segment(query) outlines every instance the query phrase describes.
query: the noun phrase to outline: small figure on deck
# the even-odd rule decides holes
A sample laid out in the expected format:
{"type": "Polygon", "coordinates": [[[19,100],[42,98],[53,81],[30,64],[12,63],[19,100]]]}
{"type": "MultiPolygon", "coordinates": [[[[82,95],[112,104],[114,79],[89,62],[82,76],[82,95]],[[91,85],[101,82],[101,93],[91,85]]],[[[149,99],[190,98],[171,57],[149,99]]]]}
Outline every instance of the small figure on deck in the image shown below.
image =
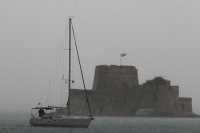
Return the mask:
{"type": "Polygon", "coordinates": [[[39,117],[43,117],[45,115],[45,111],[41,108],[40,110],[39,108],[38,114],[39,112],[39,117]]]}

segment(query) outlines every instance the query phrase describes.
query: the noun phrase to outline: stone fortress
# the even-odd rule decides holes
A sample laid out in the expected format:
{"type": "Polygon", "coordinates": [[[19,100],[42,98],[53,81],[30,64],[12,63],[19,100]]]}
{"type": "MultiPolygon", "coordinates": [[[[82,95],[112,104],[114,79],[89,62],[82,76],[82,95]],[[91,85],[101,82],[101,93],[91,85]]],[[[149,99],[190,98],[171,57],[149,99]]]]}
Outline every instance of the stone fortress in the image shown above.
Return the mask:
{"type": "MultiPolygon", "coordinates": [[[[137,69],[133,66],[119,66],[113,65],[109,66],[105,65],[100,65],[96,67],[94,79],[93,86],[92,90],[87,90],[88,95],[91,108],[93,115],[102,116],[135,116],[139,110],[152,110],[150,115],[159,116],[193,116],[192,107],[192,99],[185,97],[179,97],[179,86],[170,86],[170,81],[165,80],[161,78],[157,78],[159,83],[153,83],[156,82],[156,78],[141,85],[139,84],[138,79],[137,69]]],[[[88,114],[88,109],[85,98],[85,94],[83,90],[73,89],[70,94],[71,110],[72,113],[77,115],[88,114]]]]}

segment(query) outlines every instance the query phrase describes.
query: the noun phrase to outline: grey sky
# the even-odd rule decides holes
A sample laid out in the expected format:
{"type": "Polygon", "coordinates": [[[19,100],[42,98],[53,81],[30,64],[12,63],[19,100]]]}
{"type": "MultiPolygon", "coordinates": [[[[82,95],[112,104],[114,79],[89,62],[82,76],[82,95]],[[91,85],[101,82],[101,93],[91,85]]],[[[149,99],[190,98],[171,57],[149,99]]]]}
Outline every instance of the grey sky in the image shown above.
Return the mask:
{"type": "Polygon", "coordinates": [[[68,17],[72,16],[76,17],[73,21],[77,37],[87,85],[90,89],[92,86],[95,66],[102,64],[119,64],[119,54],[126,51],[127,55],[123,60],[123,64],[136,66],[138,70],[140,84],[141,83],[156,76],[162,76],[170,80],[172,84],[180,86],[180,96],[187,96],[193,98],[193,108],[196,113],[200,113],[199,99],[200,91],[199,86],[200,64],[199,60],[200,26],[200,2],[196,0],[118,0],[25,0],[1,0],[0,3],[0,101],[1,111],[13,110],[18,111],[27,111],[39,101],[43,88],[47,85],[53,64],[60,44],[67,42],[68,17]]]}

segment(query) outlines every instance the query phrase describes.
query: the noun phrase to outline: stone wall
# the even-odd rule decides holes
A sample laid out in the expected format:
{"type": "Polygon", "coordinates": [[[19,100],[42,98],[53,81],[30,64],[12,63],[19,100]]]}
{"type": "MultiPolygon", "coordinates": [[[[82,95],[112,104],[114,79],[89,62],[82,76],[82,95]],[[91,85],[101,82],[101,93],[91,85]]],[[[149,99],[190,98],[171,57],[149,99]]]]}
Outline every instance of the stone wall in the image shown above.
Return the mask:
{"type": "Polygon", "coordinates": [[[192,112],[192,98],[182,97],[181,97],[178,99],[179,103],[179,113],[184,114],[191,114],[192,112]]]}
{"type": "Polygon", "coordinates": [[[151,108],[155,110],[155,112],[161,114],[161,113],[165,114],[168,113],[173,114],[171,113],[176,113],[178,108],[178,98],[179,92],[178,86],[161,85],[157,86],[151,85],[142,85],[138,88],[140,89],[139,93],[140,97],[139,104],[140,105],[139,108],[151,108]]]}
{"type": "Polygon", "coordinates": [[[178,86],[161,86],[159,89],[157,94],[158,100],[159,101],[157,105],[156,109],[158,113],[171,114],[176,114],[176,113],[178,109],[178,103],[179,91],[178,86]]]}

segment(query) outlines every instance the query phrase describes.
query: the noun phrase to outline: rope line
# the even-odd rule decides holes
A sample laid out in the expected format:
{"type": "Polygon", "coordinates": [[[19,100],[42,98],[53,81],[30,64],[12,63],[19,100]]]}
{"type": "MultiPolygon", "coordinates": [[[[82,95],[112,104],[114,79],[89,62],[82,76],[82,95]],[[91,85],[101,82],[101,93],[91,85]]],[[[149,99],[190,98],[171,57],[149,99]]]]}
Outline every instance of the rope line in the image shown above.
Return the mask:
{"type": "Polygon", "coordinates": [[[86,100],[88,107],[90,115],[91,115],[91,109],[89,104],[88,93],[87,92],[85,83],[83,73],[81,64],[80,60],[79,53],[76,41],[75,32],[74,33],[73,23],[72,25],[72,30],[75,44],[77,54],[78,58],[79,65],[81,73],[82,80],[83,82],[84,90],[86,98],[86,100]]]}

